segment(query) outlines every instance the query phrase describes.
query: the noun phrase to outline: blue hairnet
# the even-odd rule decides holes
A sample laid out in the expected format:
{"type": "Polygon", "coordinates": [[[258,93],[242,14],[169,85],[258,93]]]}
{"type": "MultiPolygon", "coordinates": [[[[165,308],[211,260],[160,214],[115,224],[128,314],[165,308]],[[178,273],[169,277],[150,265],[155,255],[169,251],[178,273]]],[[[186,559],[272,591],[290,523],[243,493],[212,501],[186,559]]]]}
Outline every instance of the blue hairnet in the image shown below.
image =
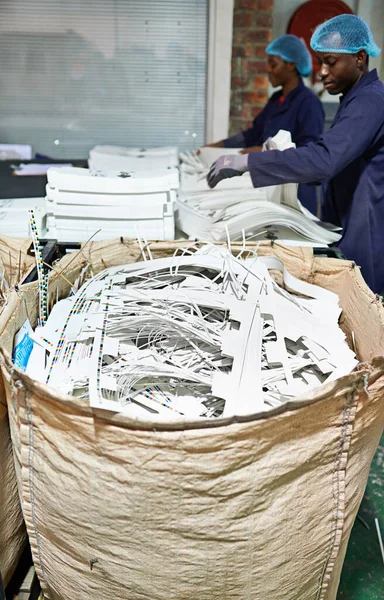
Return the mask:
{"type": "Polygon", "coordinates": [[[325,22],[317,27],[312,36],[310,42],[311,48],[316,51],[349,54],[354,54],[363,49],[371,56],[375,57],[379,55],[381,50],[376,44],[372,34],[367,24],[360,18],[351,14],[344,14],[335,17],[325,22]]]}
{"type": "Polygon", "coordinates": [[[312,70],[312,59],[309,51],[305,45],[297,36],[290,34],[286,34],[277,38],[268,45],[265,52],[270,55],[275,55],[280,57],[285,61],[295,63],[297,71],[303,76],[309,76],[312,70]]]}

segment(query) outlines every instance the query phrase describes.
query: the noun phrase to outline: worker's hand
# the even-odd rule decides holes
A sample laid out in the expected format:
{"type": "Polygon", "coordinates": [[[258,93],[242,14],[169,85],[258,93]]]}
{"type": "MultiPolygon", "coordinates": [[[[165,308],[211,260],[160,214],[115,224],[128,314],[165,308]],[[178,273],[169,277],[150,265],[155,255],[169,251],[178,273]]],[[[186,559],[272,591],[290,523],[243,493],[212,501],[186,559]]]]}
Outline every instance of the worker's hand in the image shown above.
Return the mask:
{"type": "Polygon", "coordinates": [[[263,151],[276,150],[277,148],[277,147],[274,141],[273,141],[271,137],[270,137],[263,143],[262,150],[263,151]]]}
{"type": "Polygon", "coordinates": [[[253,146],[245,148],[244,148],[238,153],[243,154],[248,154],[251,152],[258,152],[262,151],[262,147],[260,146],[253,146]]]}
{"type": "Polygon", "coordinates": [[[236,155],[224,155],[214,162],[210,168],[207,178],[207,180],[209,187],[214,188],[222,179],[231,178],[235,176],[240,176],[248,170],[248,155],[234,154],[236,155]]]}
{"type": "MultiPolygon", "coordinates": [[[[223,141],[219,141],[215,143],[206,144],[202,147],[210,147],[217,148],[224,147],[223,141]]],[[[199,155],[201,151],[200,147],[196,152],[196,155],[199,155]]]]}
{"type": "Polygon", "coordinates": [[[222,140],[219,141],[214,143],[206,144],[205,143],[205,147],[212,147],[217,148],[224,147],[224,144],[222,140]]]}

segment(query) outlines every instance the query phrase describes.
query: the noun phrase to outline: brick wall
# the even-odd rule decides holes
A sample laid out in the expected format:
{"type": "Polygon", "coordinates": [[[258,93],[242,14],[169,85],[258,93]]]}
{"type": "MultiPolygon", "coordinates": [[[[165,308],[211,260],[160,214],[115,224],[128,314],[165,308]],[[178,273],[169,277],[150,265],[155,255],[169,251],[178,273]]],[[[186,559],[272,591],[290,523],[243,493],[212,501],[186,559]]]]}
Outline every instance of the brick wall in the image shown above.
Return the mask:
{"type": "Polygon", "coordinates": [[[234,134],[248,127],[253,119],[265,104],[267,100],[268,82],[266,71],[266,56],[265,51],[266,47],[271,40],[273,11],[274,0],[235,0],[234,7],[233,34],[230,120],[229,135],[234,134]]]}

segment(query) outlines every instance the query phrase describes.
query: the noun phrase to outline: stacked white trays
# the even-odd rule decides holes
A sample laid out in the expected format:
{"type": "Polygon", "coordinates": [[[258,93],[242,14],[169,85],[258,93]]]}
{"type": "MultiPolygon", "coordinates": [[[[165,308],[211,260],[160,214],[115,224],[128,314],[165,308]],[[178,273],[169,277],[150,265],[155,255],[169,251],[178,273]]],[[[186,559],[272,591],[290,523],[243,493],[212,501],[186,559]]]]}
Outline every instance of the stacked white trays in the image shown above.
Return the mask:
{"type": "Polygon", "coordinates": [[[103,146],[95,146],[90,152],[88,161],[90,169],[106,171],[113,170],[138,170],[174,168],[178,166],[178,151],[177,147],[164,147],[145,149],[114,146],[103,146]]]}
{"type": "Polygon", "coordinates": [[[46,225],[46,215],[45,200],[42,196],[41,198],[26,198],[4,199],[0,199],[0,234],[15,237],[30,237],[30,221],[29,210],[33,210],[36,224],[39,233],[44,234],[46,225]]]}
{"type": "Polygon", "coordinates": [[[174,240],[174,205],[179,184],[179,174],[177,169],[153,170],[146,172],[132,171],[128,172],[112,171],[102,173],[80,168],[52,168],[48,170],[48,184],[46,188],[47,235],[62,241],[84,241],[93,236],[92,240],[109,239],[121,236],[126,237],[144,237],[148,239],[167,240],[174,240]]]}

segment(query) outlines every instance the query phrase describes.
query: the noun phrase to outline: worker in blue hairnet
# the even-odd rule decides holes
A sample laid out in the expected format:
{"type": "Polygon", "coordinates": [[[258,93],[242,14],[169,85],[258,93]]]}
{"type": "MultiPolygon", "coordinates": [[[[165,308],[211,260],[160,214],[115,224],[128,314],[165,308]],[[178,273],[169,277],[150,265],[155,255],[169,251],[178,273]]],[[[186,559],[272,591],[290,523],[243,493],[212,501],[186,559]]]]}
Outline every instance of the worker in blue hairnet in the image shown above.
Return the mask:
{"type": "Polygon", "coordinates": [[[343,228],[343,235],[338,245],[347,258],[353,260],[361,267],[364,278],[373,291],[379,293],[384,292],[384,85],[378,78],[377,70],[368,71],[369,56],[377,57],[380,52],[366,23],[355,15],[340,15],[320,25],[315,31],[311,39],[311,46],[315,51],[320,67],[320,76],[325,88],[332,95],[341,94],[339,109],[329,130],[324,133],[318,142],[312,142],[305,147],[283,151],[254,152],[246,156],[223,156],[211,167],[208,177],[209,186],[214,188],[221,179],[249,171],[255,187],[293,182],[302,183],[313,181],[325,181],[325,194],[322,200],[321,218],[343,228]]]}
{"type": "MultiPolygon", "coordinates": [[[[252,151],[262,150],[262,145],[282,129],[290,132],[293,141],[298,148],[318,139],[323,131],[325,118],[322,103],[314,93],[304,85],[302,77],[310,75],[312,66],[311,56],[305,44],[297,37],[293,35],[287,34],[279,37],[269,44],[266,50],[268,57],[267,67],[269,79],[273,87],[281,87],[281,89],[273,94],[264,108],[254,119],[252,127],[224,140],[208,145],[213,147],[244,148],[242,153],[246,154],[252,151]]],[[[299,185],[298,197],[305,207],[313,213],[317,214],[317,198],[316,185],[299,185]]]]}

